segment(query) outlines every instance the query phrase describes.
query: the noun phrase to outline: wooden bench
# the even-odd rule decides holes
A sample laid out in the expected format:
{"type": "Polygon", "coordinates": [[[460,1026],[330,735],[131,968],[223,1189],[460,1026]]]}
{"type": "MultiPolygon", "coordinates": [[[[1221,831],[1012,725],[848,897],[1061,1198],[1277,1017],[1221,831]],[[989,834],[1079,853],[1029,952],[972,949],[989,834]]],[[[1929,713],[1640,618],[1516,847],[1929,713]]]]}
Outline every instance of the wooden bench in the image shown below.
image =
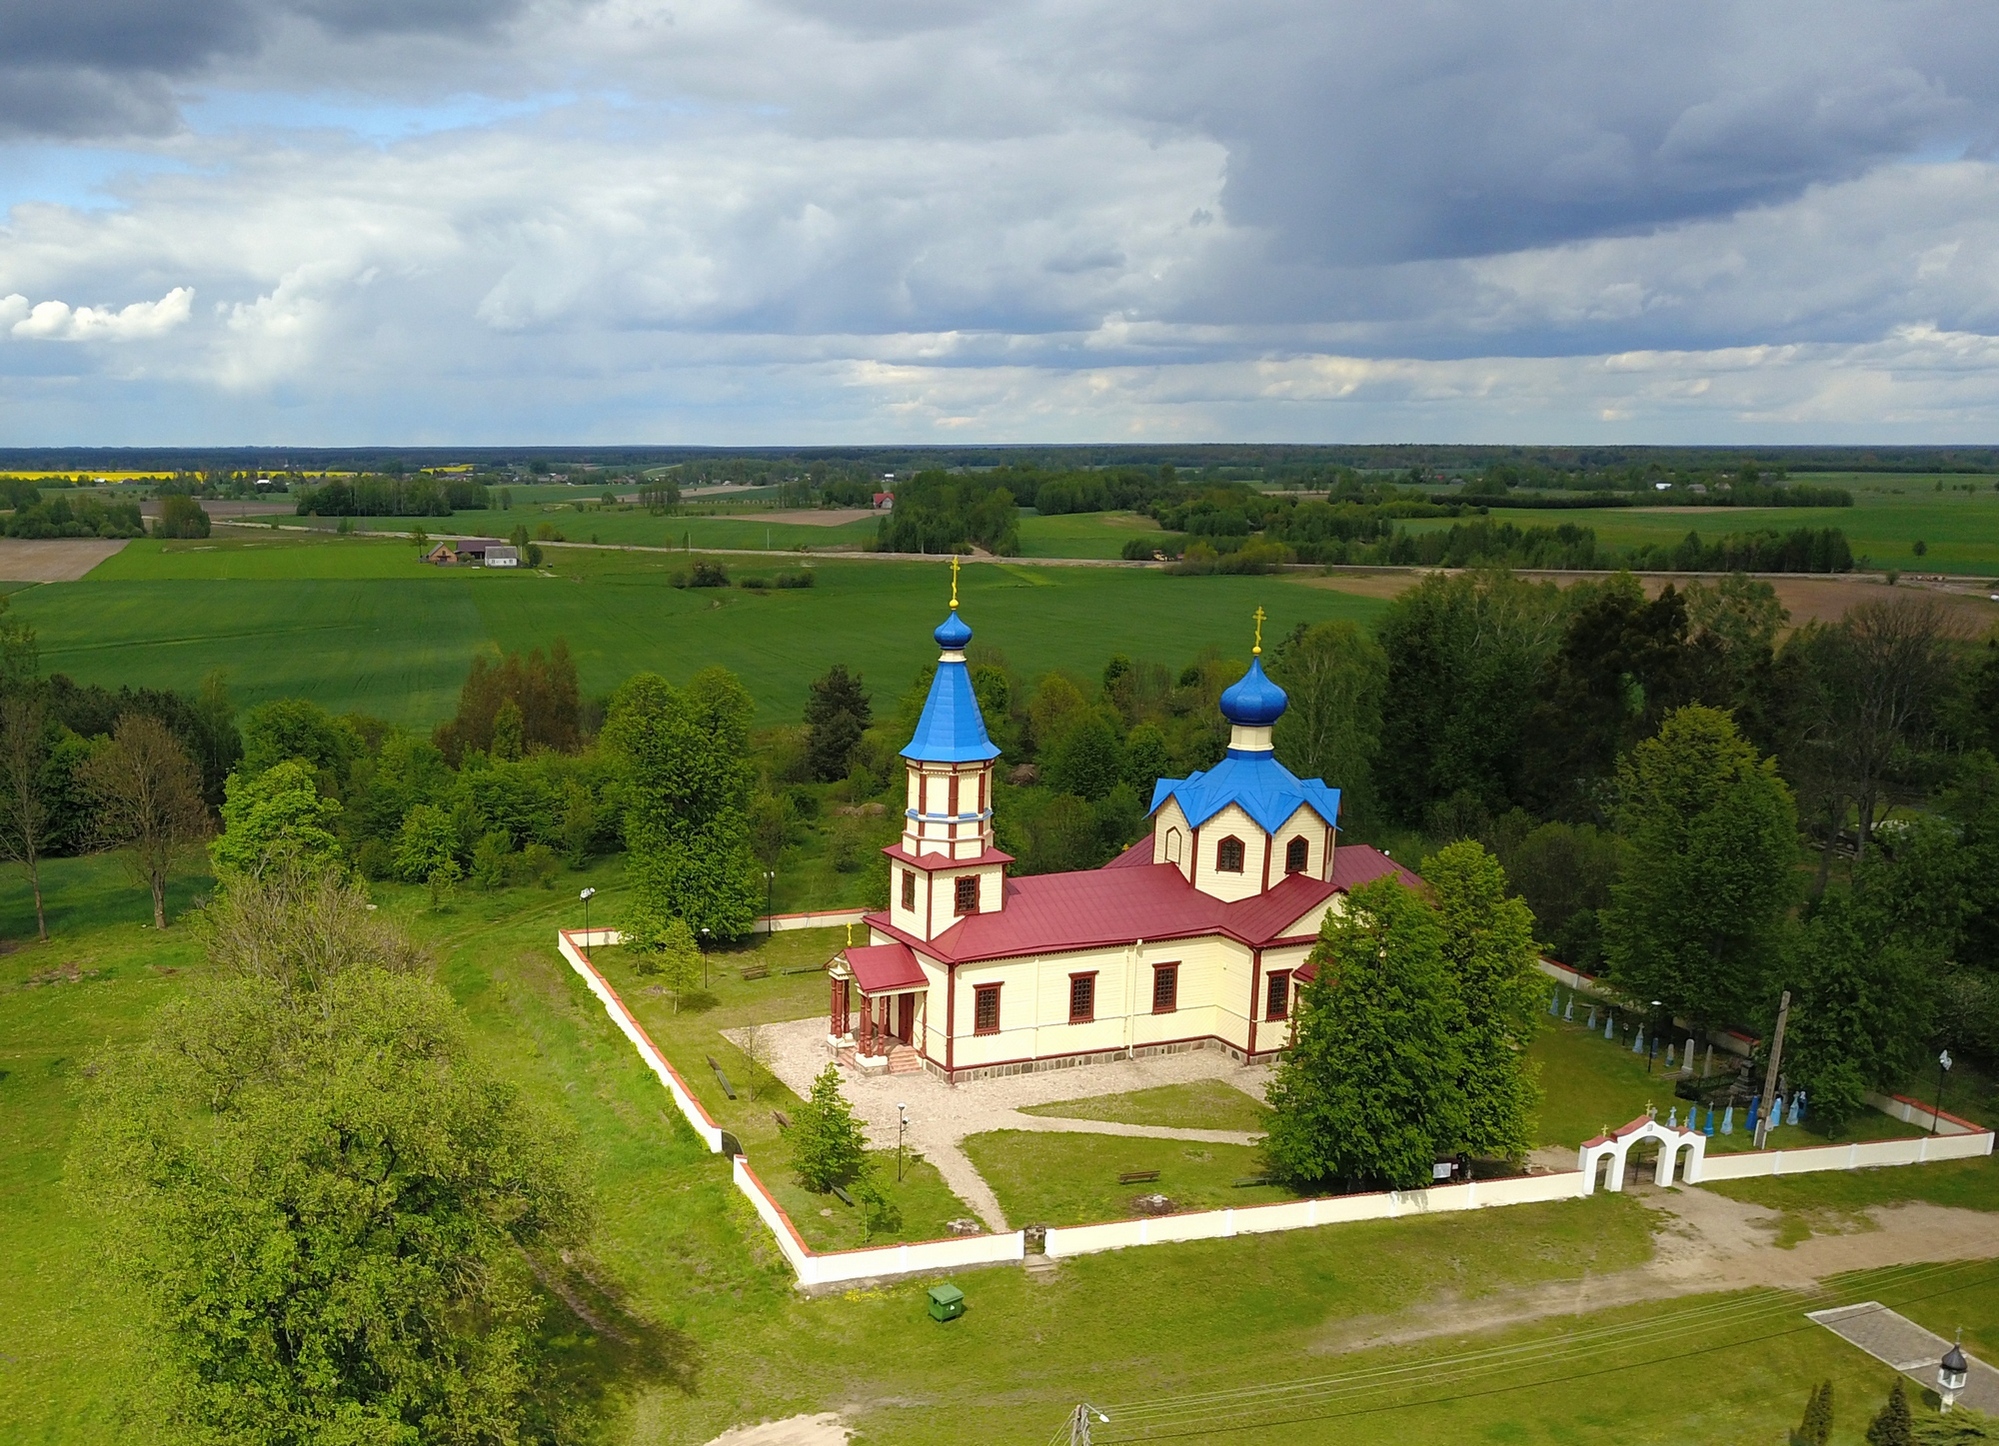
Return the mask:
{"type": "Polygon", "coordinates": [[[853,1198],[844,1187],[835,1184],[832,1188],[832,1194],[843,1203],[851,1207],[854,1203],[853,1198]]]}
{"type": "Polygon", "coordinates": [[[728,1099],[734,1101],[737,1097],[732,1085],[719,1063],[710,1055],[706,1060],[728,1099]]]}
{"type": "Polygon", "coordinates": [[[1161,1173],[1155,1169],[1151,1170],[1130,1171],[1121,1173],[1118,1177],[1118,1184],[1123,1185],[1139,1183],[1157,1182],[1161,1173]]]}
{"type": "Polygon", "coordinates": [[[1272,1183],[1271,1178],[1266,1175],[1239,1178],[1233,1181],[1232,1188],[1248,1188],[1268,1185],[1272,1183]]]}
{"type": "Polygon", "coordinates": [[[774,1121],[780,1132],[788,1131],[791,1126],[791,1122],[785,1113],[774,1109],[771,1114],[774,1121]]]}
{"type": "Polygon", "coordinates": [[[758,964],[742,968],[739,972],[741,977],[745,982],[759,980],[767,978],[769,974],[768,965],[758,964]]]}

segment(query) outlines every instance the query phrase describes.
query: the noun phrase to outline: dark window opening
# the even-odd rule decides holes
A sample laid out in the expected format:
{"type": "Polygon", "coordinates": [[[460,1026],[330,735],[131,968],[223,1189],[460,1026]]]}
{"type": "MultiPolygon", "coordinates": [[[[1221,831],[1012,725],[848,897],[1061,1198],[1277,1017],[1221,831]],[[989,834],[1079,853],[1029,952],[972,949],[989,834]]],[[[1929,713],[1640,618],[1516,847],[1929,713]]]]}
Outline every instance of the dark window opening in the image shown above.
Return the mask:
{"type": "Polygon", "coordinates": [[[1287,1019],[1289,1012],[1291,974],[1287,970],[1270,973],[1267,980],[1266,1019],[1273,1021],[1287,1019]]]}
{"type": "Polygon", "coordinates": [[[1222,872],[1240,873],[1244,871],[1245,845],[1241,839],[1232,836],[1220,840],[1217,847],[1217,870],[1222,872]]]}
{"type": "Polygon", "coordinates": [[[916,905],[916,876],[913,871],[905,869],[902,873],[901,882],[901,900],[903,909],[914,912],[916,905]]]}
{"type": "Polygon", "coordinates": [[[979,878],[975,875],[958,877],[955,881],[954,892],[954,913],[959,916],[979,913],[979,878]]]}
{"type": "Polygon", "coordinates": [[[1177,986],[1178,964],[1154,965],[1153,996],[1152,1007],[1154,1013],[1174,1012],[1177,1007],[1177,986]]]}
{"type": "Polygon", "coordinates": [[[997,1034],[1000,1028],[1000,985],[979,986],[975,989],[974,1010],[975,1034],[982,1035],[997,1034]]]}
{"type": "Polygon", "coordinates": [[[1096,974],[1073,974],[1070,979],[1070,1004],[1069,1021],[1072,1025],[1094,1022],[1094,995],[1096,974]]]}
{"type": "Polygon", "coordinates": [[[1308,866],[1309,850],[1308,841],[1303,837],[1295,837],[1288,843],[1286,851],[1285,872],[1289,874],[1304,872],[1308,866]]]}

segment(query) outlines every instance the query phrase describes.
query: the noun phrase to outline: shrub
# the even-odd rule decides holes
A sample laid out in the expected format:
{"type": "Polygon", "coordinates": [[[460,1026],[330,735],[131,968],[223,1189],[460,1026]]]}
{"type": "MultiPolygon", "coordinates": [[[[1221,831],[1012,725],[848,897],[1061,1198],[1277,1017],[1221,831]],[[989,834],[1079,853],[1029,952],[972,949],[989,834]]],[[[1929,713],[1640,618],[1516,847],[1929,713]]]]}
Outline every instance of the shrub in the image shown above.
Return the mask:
{"type": "Polygon", "coordinates": [[[789,1136],[793,1165],[801,1182],[809,1189],[822,1193],[859,1177],[866,1164],[864,1136],[840,1090],[838,1069],[830,1064],[814,1081],[808,1100],[798,1110],[789,1136]]]}

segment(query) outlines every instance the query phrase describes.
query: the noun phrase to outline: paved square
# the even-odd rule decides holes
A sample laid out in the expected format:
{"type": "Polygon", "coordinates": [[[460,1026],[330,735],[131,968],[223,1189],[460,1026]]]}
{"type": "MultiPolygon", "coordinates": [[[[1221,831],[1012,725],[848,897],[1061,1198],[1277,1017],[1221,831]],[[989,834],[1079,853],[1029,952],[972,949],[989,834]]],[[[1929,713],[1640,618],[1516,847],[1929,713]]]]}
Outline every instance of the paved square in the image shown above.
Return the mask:
{"type": "MultiPolygon", "coordinates": [[[[1951,1342],[1878,1303],[1866,1303],[1809,1313],[1807,1317],[1934,1392],[1940,1363],[1951,1342]]],[[[1958,1396],[1959,1403],[1988,1414],[1999,1414],[1999,1370],[1966,1354],[1969,1367],[1966,1387],[1958,1396]]]]}

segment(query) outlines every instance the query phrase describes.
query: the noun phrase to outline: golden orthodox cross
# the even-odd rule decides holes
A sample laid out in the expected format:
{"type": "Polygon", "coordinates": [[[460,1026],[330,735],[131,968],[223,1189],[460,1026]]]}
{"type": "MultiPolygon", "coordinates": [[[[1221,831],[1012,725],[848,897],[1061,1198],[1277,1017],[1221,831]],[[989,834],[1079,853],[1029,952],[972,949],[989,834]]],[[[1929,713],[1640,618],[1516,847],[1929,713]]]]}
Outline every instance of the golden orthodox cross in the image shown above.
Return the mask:
{"type": "Polygon", "coordinates": [[[1261,650],[1261,629],[1266,616],[1264,609],[1259,605],[1254,615],[1255,621],[1255,644],[1253,650],[1253,655],[1260,656],[1261,650]]]}
{"type": "Polygon", "coordinates": [[[958,605],[958,575],[960,563],[958,555],[954,553],[951,558],[952,585],[950,606],[954,611],[958,605]]]}

